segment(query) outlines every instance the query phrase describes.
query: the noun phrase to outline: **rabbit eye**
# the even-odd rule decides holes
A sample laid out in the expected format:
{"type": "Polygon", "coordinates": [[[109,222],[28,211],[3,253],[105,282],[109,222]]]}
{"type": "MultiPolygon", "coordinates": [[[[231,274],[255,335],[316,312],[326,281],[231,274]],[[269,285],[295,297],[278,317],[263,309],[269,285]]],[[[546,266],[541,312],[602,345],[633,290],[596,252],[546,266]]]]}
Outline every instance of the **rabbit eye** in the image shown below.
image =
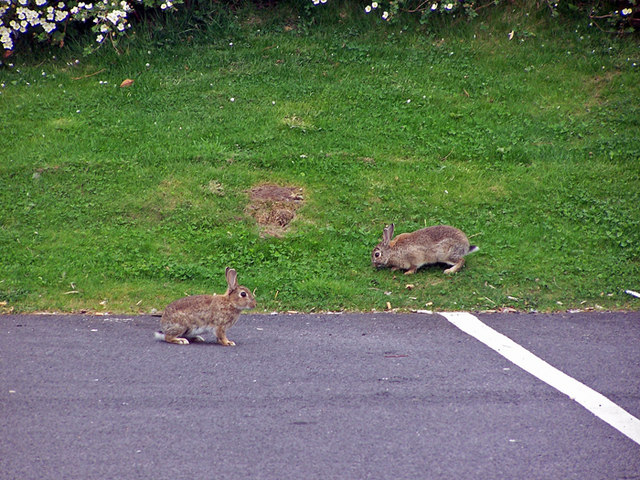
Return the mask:
{"type": "Polygon", "coordinates": [[[241,298],[242,297],[246,297],[247,296],[246,291],[245,293],[244,291],[240,293],[241,298]]]}
{"type": "Polygon", "coordinates": [[[380,257],[380,252],[375,252],[375,256],[376,258],[380,257]]]}

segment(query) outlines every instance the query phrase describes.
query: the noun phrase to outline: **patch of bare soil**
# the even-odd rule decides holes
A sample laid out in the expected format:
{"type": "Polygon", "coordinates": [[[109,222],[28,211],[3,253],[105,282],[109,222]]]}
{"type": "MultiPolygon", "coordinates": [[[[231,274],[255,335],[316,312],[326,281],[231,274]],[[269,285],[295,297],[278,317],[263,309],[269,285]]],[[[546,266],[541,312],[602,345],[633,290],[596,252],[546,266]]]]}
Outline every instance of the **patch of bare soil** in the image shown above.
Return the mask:
{"type": "Polygon", "coordinates": [[[284,187],[273,184],[261,184],[253,187],[249,190],[250,202],[244,211],[254,218],[260,226],[262,236],[272,236],[279,237],[283,236],[289,224],[295,217],[296,210],[302,206],[304,202],[303,192],[302,188],[294,187],[284,187]]]}

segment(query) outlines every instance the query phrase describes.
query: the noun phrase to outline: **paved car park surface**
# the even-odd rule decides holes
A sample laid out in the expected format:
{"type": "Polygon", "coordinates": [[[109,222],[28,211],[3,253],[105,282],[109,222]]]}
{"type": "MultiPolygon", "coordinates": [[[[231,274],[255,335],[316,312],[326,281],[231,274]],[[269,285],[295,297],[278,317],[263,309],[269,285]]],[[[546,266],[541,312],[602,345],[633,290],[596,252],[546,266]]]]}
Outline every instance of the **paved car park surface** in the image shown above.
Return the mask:
{"type": "MultiPolygon", "coordinates": [[[[520,367],[440,315],[379,313],[328,315],[244,315],[227,334],[238,346],[225,348],[213,342],[180,346],[154,340],[159,318],[73,315],[0,315],[0,479],[207,478],[254,479],[443,479],[447,478],[640,479],[640,445],[566,395],[520,367]]],[[[567,375],[610,400],[634,418],[640,418],[640,312],[606,313],[476,315],[483,323],[567,375]]]]}

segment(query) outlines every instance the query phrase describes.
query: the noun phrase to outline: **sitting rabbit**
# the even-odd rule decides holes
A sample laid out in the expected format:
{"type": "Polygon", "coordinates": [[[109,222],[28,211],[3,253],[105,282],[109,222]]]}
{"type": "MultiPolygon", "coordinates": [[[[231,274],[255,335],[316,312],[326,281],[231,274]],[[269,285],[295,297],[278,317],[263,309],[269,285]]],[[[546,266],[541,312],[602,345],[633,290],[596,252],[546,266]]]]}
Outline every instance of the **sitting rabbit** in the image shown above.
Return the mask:
{"type": "Polygon", "coordinates": [[[191,341],[203,343],[204,339],[199,334],[210,330],[216,335],[218,343],[227,346],[235,346],[234,342],[229,340],[226,335],[226,330],[235,324],[242,310],[255,308],[256,304],[255,298],[246,287],[238,285],[236,270],[226,267],[227,291],[222,295],[197,295],[181,298],[169,304],[166,308],[161,319],[161,331],[155,333],[155,338],[171,343],[186,345],[191,341]]]}

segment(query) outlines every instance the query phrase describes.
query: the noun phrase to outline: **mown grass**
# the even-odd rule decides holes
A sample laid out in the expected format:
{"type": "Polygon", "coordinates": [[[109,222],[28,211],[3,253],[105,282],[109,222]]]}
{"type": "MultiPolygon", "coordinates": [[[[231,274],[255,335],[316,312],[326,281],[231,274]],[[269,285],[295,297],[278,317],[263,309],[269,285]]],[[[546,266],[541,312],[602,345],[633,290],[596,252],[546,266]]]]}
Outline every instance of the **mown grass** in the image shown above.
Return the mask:
{"type": "Polygon", "coordinates": [[[85,58],[59,52],[35,58],[14,58],[13,67],[1,68],[0,135],[0,300],[5,311],[73,311],[150,312],[185,294],[224,291],[224,266],[236,267],[241,283],[255,289],[260,310],[363,310],[394,308],[560,310],[579,308],[638,308],[638,301],[623,292],[640,286],[640,52],[637,40],[612,38],[581,24],[558,25],[506,9],[468,24],[458,23],[427,32],[416,26],[382,26],[345,9],[335,22],[311,22],[308,17],[246,14],[205,42],[201,36],[174,41],[139,35],[118,54],[108,48],[85,58]],[[370,255],[385,224],[394,221],[398,233],[442,222],[462,228],[481,249],[456,276],[445,278],[440,267],[427,267],[411,277],[371,268],[370,255]],[[247,211],[249,188],[265,181],[303,188],[305,202],[283,238],[264,237],[247,211]],[[136,80],[130,88],[118,87],[126,77],[136,80]]]}

